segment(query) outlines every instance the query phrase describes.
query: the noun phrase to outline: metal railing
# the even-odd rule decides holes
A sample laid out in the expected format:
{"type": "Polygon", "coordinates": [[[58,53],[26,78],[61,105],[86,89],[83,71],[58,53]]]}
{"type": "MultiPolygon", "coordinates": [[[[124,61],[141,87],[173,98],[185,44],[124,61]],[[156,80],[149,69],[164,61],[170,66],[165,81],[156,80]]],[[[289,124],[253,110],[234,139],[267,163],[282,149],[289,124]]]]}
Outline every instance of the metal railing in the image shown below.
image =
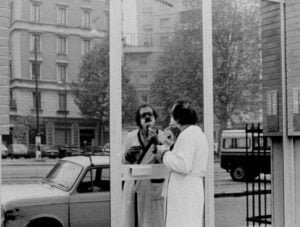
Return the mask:
{"type": "Polygon", "coordinates": [[[263,136],[263,131],[260,127],[259,123],[256,127],[253,123],[249,128],[247,123],[246,128],[246,158],[249,160],[247,168],[248,170],[250,169],[259,168],[258,172],[253,172],[253,175],[248,177],[246,181],[246,216],[247,226],[260,226],[263,224],[268,227],[271,223],[271,218],[270,209],[267,196],[272,193],[269,184],[270,180],[267,179],[265,170],[270,168],[266,165],[265,160],[271,162],[269,149],[267,137],[263,136]],[[252,144],[248,144],[248,138],[250,138],[250,143],[252,144]],[[263,177],[261,177],[261,172],[264,172],[263,177]],[[249,166],[254,163],[256,166],[249,166]]]}

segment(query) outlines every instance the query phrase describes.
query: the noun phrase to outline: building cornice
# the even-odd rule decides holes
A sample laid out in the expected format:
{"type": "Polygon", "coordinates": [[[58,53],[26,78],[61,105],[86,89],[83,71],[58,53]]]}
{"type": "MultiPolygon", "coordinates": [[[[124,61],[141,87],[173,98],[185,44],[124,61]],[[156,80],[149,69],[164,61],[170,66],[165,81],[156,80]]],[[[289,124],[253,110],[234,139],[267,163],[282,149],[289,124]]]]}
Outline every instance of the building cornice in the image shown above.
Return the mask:
{"type": "MultiPolygon", "coordinates": [[[[34,90],[35,88],[35,81],[31,79],[23,78],[15,78],[10,80],[10,89],[21,89],[34,90]]],[[[72,90],[67,86],[66,88],[56,81],[39,80],[39,88],[40,90],[61,91],[65,91],[65,89],[68,91],[72,90]]]]}
{"type": "Polygon", "coordinates": [[[50,33],[62,35],[67,36],[76,36],[88,38],[104,38],[107,33],[106,31],[102,30],[95,32],[90,32],[93,30],[89,29],[83,28],[79,26],[58,25],[41,23],[37,23],[26,21],[19,20],[15,20],[11,26],[10,31],[10,33],[21,30],[26,31],[33,33],[33,32],[40,33],[50,33]]]}

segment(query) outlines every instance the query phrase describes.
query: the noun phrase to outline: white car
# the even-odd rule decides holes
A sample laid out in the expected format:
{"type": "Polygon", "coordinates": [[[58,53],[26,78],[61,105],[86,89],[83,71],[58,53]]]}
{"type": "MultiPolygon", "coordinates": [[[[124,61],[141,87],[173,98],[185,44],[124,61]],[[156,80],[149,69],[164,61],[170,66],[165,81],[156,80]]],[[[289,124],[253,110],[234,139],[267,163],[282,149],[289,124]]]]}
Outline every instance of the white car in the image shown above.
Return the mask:
{"type": "Polygon", "coordinates": [[[49,173],[40,184],[18,185],[3,185],[1,188],[1,218],[3,227],[83,227],[91,226],[110,227],[110,183],[109,156],[76,156],[74,157],[67,157],[59,160],[49,173]]]}
{"type": "Polygon", "coordinates": [[[8,156],[8,151],[7,147],[3,144],[0,145],[1,147],[1,154],[2,158],[7,158],[8,156]]]}

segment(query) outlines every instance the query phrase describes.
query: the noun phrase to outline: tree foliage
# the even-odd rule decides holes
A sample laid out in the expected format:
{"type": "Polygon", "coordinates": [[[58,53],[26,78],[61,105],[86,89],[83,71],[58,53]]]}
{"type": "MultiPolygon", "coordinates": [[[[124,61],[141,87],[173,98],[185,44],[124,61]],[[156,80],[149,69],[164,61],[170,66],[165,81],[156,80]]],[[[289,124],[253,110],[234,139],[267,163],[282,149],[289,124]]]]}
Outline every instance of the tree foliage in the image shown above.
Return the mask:
{"type": "Polygon", "coordinates": [[[162,106],[162,115],[166,125],[170,109],[176,100],[180,98],[188,98],[191,100],[195,101],[199,113],[202,115],[202,90],[202,42],[198,39],[201,35],[201,27],[197,25],[202,22],[199,19],[199,15],[197,11],[188,11],[194,16],[186,15],[183,16],[185,20],[193,20],[193,22],[185,23],[180,24],[180,29],[178,29],[164,50],[164,52],[160,59],[158,67],[158,72],[155,76],[155,80],[151,87],[151,95],[154,105],[162,106]]]}
{"type": "MultiPolygon", "coordinates": [[[[83,116],[91,119],[95,119],[99,120],[101,125],[109,125],[109,44],[108,39],[106,39],[98,44],[87,54],[83,57],[78,76],[78,81],[71,84],[75,102],[79,108],[83,116]]],[[[134,112],[138,103],[135,89],[130,85],[127,72],[123,66],[122,73],[122,108],[123,123],[127,123],[134,120],[133,115],[134,112]]]]}
{"type": "MultiPolygon", "coordinates": [[[[214,67],[214,113],[222,126],[225,126],[228,120],[243,113],[254,111],[260,106],[257,103],[260,86],[259,80],[260,70],[260,54],[259,50],[260,46],[259,23],[259,5],[253,0],[215,0],[213,3],[213,45],[214,67]],[[256,102],[256,106],[252,104],[256,102]]],[[[185,2],[188,10],[181,14],[181,20],[175,33],[160,59],[160,65],[156,76],[156,80],[152,85],[152,93],[154,104],[163,106],[165,117],[175,99],[182,97],[189,98],[197,103],[198,109],[201,116],[202,110],[202,73],[202,26],[201,17],[202,10],[198,7],[189,7],[189,5],[197,3],[201,5],[199,0],[189,0],[185,2]]]]}

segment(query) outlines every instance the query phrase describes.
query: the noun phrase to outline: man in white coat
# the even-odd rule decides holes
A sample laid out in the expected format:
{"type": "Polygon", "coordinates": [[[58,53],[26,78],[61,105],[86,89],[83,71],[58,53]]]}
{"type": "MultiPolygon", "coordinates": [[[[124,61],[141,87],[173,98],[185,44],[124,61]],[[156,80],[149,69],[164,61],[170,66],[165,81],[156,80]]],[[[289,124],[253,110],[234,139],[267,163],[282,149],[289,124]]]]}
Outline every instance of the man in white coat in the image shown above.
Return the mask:
{"type": "MultiPolygon", "coordinates": [[[[164,179],[151,180],[125,181],[122,196],[121,227],[164,227],[163,206],[162,187],[163,189],[164,179]]],[[[146,104],[141,106],[136,113],[136,122],[139,127],[139,129],[133,131],[128,134],[125,140],[123,158],[123,164],[149,164],[158,163],[158,162],[155,156],[157,144],[164,140],[162,131],[158,130],[155,126],[157,115],[155,111],[151,106],[146,104]]]]}

